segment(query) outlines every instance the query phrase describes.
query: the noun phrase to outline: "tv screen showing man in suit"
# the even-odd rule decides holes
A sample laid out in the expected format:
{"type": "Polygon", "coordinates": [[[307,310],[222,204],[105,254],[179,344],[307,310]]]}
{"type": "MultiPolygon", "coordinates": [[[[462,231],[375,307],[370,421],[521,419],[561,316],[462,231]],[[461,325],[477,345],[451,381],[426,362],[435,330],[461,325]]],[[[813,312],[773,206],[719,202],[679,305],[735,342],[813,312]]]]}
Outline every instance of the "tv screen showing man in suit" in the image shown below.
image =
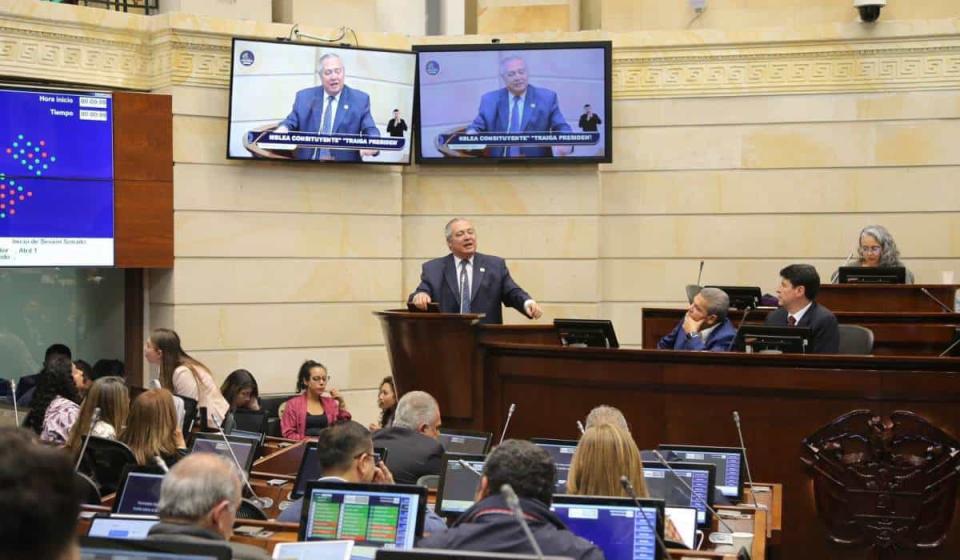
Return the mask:
{"type": "Polygon", "coordinates": [[[398,110],[410,115],[413,109],[416,57],[415,53],[234,39],[228,154],[228,158],[291,160],[336,163],[409,163],[410,132],[404,129],[399,135],[387,132],[398,110]]]}
{"type": "Polygon", "coordinates": [[[597,125],[610,122],[609,61],[610,43],[587,43],[502,45],[418,46],[419,107],[420,127],[418,160],[423,161],[463,162],[485,160],[562,162],[610,162],[610,127],[597,125]],[[585,105],[590,106],[595,124],[591,127],[581,128],[580,116],[585,105]]]}

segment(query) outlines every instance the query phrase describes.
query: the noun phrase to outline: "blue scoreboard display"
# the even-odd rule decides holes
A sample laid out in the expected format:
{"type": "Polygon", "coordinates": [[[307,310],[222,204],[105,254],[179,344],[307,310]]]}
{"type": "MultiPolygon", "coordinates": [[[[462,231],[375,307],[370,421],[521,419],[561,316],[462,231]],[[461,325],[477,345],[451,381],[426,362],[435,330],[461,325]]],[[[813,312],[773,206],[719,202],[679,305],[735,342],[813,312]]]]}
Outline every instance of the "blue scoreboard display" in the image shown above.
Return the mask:
{"type": "Polygon", "coordinates": [[[17,266],[112,266],[114,261],[113,107],[111,94],[0,88],[0,267],[17,266]]]}

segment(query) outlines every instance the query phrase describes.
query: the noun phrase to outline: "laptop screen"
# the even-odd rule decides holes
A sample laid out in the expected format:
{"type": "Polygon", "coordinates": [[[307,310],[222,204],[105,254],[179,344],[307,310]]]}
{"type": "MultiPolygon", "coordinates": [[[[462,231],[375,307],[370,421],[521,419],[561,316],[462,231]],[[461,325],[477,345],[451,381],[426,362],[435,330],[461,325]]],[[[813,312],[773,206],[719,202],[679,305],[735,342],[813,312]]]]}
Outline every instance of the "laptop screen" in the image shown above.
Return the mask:
{"type": "Polygon", "coordinates": [[[130,471],[124,479],[121,486],[118,490],[113,509],[114,513],[133,515],[148,515],[152,516],[157,514],[162,480],[164,475],[156,473],[130,471]]]}
{"type": "Polygon", "coordinates": [[[443,456],[441,474],[437,494],[436,511],[443,515],[458,514],[464,512],[474,504],[474,500],[482,475],[485,459],[485,455],[449,454],[443,456]]]}
{"type": "Polygon", "coordinates": [[[561,494],[566,492],[566,484],[570,465],[577,446],[577,440],[560,440],[535,438],[530,441],[548,452],[551,456],[555,464],[557,472],[555,492],[561,494]]]}
{"type": "Polygon", "coordinates": [[[735,448],[677,445],[662,445],[658,447],[663,453],[664,457],[669,461],[709,463],[716,465],[716,488],[725,496],[741,501],[743,493],[742,467],[743,463],[743,451],[740,447],[735,448]]]}
{"type": "Polygon", "coordinates": [[[696,508],[689,507],[667,506],[665,509],[665,516],[672,524],[679,534],[684,545],[693,550],[696,550],[697,514],[696,508]]]}
{"type": "MultiPolygon", "coordinates": [[[[227,445],[219,434],[206,434],[198,433],[195,438],[190,452],[206,452],[222,455],[232,462],[233,458],[227,445]]],[[[254,457],[254,452],[256,444],[247,438],[228,436],[228,440],[239,464],[243,467],[244,471],[248,473],[254,457]]]]}
{"type": "Polygon", "coordinates": [[[308,484],[305,492],[299,536],[299,541],[332,540],[353,540],[356,544],[354,556],[358,555],[357,547],[376,548],[384,547],[406,549],[413,548],[416,537],[421,534],[426,503],[427,488],[419,486],[401,485],[352,484],[333,481],[313,481],[308,484]]]}
{"type": "Polygon", "coordinates": [[[631,498],[607,498],[587,496],[573,496],[557,495],[550,509],[559,516],[570,531],[598,546],[607,560],[657,560],[658,549],[655,531],[663,534],[663,502],[659,500],[641,500],[642,511],[631,498]]]}
{"type": "Polygon", "coordinates": [[[440,441],[447,453],[476,454],[486,454],[492,437],[492,433],[486,432],[476,432],[445,430],[441,430],[440,435],[440,441]]]}
{"type": "Polygon", "coordinates": [[[664,466],[658,463],[650,463],[644,462],[643,467],[645,480],[650,497],[663,499],[668,506],[676,506],[693,507],[697,509],[697,525],[704,526],[708,524],[710,517],[705,504],[713,505],[713,490],[716,466],[709,464],[681,463],[670,463],[676,476],[664,466]],[[677,479],[678,475],[693,490],[693,494],[677,479]]]}
{"type": "Polygon", "coordinates": [[[80,537],[80,559],[85,560],[231,560],[231,549],[224,543],[219,543],[212,541],[208,544],[146,540],[116,539],[89,537],[80,537]]]}
{"type": "Polygon", "coordinates": [[[158,518],[125,517],[112,515],[104,516],[98,516],[92,518],[88,531],[86,536],[116,539],[146,539],[150,528],[159,522],[158,518]]]}

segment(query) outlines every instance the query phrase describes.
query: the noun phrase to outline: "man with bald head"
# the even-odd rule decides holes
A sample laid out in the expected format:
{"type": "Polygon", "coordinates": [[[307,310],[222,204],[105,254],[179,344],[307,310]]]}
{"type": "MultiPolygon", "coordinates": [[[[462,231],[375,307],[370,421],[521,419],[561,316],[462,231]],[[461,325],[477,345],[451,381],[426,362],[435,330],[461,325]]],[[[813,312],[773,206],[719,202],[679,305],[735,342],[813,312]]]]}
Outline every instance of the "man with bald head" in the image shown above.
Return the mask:
{"type": "Polygon", "coordinates": [[[483,313],[480,323],[499,324],[503,323],[501,304],[515,309],[529,318],[536,319],[542,316],[541,308],[533,298],[513,281],[504,259],[496,256],[478,253],[476,232],[472,223],[464,218],[454,218],[445,225],[445,236],[451,253],[423,264],[420,284],[407,300],[421,310],[427,310],[429,303],[436,302],[443,313],[483,313]]]}

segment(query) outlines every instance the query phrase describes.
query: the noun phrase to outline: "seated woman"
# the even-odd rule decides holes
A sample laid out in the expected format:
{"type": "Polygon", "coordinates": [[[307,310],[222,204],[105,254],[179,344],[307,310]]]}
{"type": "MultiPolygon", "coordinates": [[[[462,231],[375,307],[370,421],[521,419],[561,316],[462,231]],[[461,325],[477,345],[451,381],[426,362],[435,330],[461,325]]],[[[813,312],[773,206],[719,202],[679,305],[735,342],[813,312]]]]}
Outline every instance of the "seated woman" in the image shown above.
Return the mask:
{"type": "Polygon", "coordinates": [[[67,357],[56,357],[49,361],[41,374],[31,405],[31,409],[24,423],[25,427],[33,429],[43,441],[57,445],[65,445],[71,429],[78,418],[80,397],[77,388],[78,381],[82,381],[82,375],[75,376],[72,362],[67,357]]]}
{"type": "Polygon", "coordinates": [[[351,419],[351,415],[346,409],[345,403],[336,389],[327,390],[328,382],[330,378],[325,367],[317,361],[307,360],[301,367],[298,374],[297,389],[301,394],[290,399],[283,405],[285,407],[281,415],[281,430],[284,438],[299,440],[309,436],[316,436],[322,430],[339,422],[351,419]]]}
{"type": "Polygon", "coordinates": [[[94,436],[113,440],[117,439],[117,435],[127,423],[130,405],[128,389],[122,378],[116,377],[103,377],[93,383],[81,405],[78,418],[72,429],[66,446],[73,454],[76,460],[83,445],[83,439],[89,433],[94,436]],[[96,408],[100,408],[100,417],[91,429],[90,424],[96,408]]]}
{"type": "Polygon", "coordinates": [[[371,431],[376,431],[380,429],[389,427],[392,425],[397,403],[397,399],[394,382],[392,376],[385,376],[381,382],[379,390],[377,402],[381,412],[379,422],[372,423],[367,427],[371,431]]]}
{"type": "Polygon", "coordinates": [[[85,397],[93,382],[92,371],[90,364],[83,360],[77,360],[73,362],[73,376],[77,386],[78,394],[83,398],[85,397]]]}
{"type": "Polygon", "coordinates": [[[198,401],[198,407],[204,407],[217,424],[223,423],[230,406],[216,385],[208,368],[188,355],[182,348],[180,339],[176,332],[168,329],[159,328],[154,330],[145,345],[145,357],[149,363],[160,366],[160,380],[161,386],[177,395],[191,398],[198,401]]]}
{"type": "Polygon", "coordinates": [[[132,449],[138,465],[143,466],[156,464],[156,457],[160,457],[168,467],[176,463],[187,452],[185,441],[177,419],[173,396],[170,391],[163,389],[153,389],[141,393],[131,404],[126,427],[122,431],[118,439],[132,449]]]}
{"type": "Polygon", "coordinates": [[[250,411],[259,411],[260,409],[258,385],[256,380],[250,372],[244,369],[237,369],[227,376],[220,388],[220,391],[228,403],[231,411],[240,409],[250,411]]]}
{"type": "MultiPolygon", "coordinates": [[[[862,229],[858,238],[857,259],[849,259],[844,266],[879,267],[896,267],[905,266],[900,259],[900,253],[892,236],[885,227],[878,225],[871,225],[862,229]]],[[[907,268],[905,280],[907,284],[915,283],[914,274],[907,268]]],[[[839,279],[839,268],[831,277],[831,283],[837,283],[839,279]]]]}

